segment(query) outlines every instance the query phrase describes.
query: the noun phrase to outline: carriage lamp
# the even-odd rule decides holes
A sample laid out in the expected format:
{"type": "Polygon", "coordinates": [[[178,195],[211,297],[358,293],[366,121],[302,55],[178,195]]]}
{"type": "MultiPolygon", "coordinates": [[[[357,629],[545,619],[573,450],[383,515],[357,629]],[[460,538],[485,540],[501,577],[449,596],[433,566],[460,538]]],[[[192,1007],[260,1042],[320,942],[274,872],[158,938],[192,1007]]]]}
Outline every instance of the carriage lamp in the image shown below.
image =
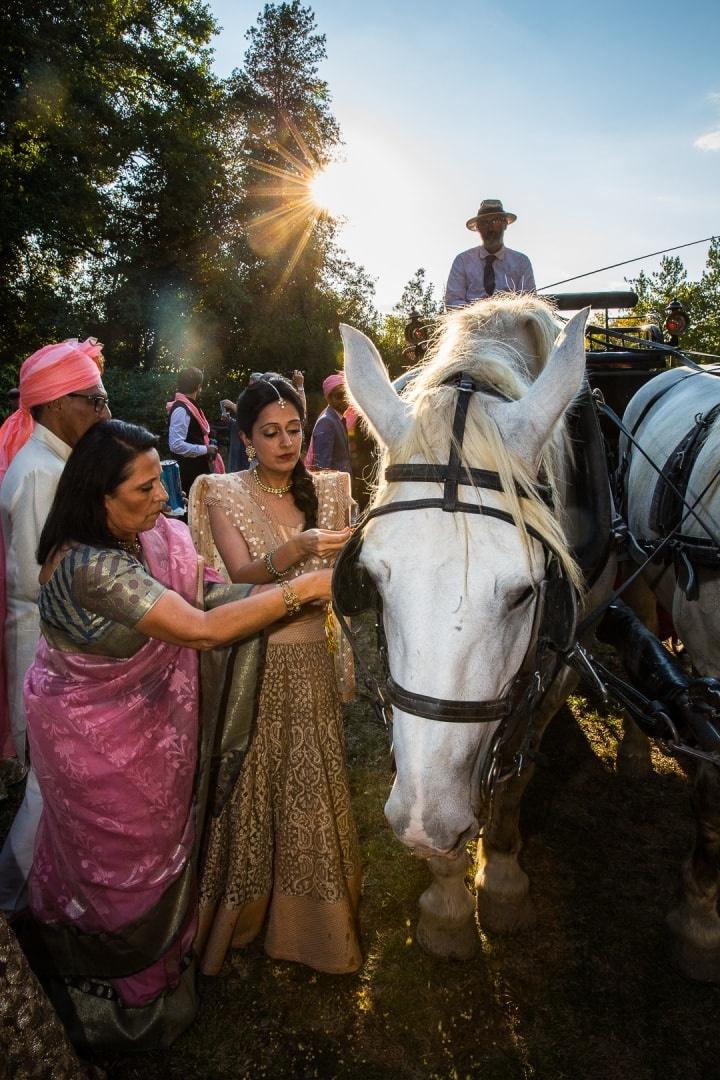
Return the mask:
{"type": "Polygon", "coordinates": [[[673,346],[678,346],[680,336],[686,332],[689,324],[689,316],[679,301],[674,298],[669,304],[665,311],[666,318],[664,324],[664,330],[669,336],[669,344],[673,346]]]}
{"type": "Polygon", "coordinates": [[[404,332],[405,339],[409,347],[403,352],[416,362],[420,361],[424,355],[427,349],[428,329],[421,323],[419,313],[413,310],[410,314],[410,321],[405,325],[404,332]]]}

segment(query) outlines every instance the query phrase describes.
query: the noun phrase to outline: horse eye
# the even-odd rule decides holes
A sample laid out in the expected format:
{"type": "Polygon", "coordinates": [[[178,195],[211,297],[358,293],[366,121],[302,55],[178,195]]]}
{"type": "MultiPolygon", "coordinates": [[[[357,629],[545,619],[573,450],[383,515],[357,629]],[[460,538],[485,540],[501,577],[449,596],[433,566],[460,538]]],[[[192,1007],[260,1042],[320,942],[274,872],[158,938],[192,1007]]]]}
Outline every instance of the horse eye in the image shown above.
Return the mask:
{"type": "Polygon", "coordinates": [[[508,606],[510,610],[518,608],[524,604],[533,596],[535,591],[534,587],[530,585],[511,601],[508,606]]]}

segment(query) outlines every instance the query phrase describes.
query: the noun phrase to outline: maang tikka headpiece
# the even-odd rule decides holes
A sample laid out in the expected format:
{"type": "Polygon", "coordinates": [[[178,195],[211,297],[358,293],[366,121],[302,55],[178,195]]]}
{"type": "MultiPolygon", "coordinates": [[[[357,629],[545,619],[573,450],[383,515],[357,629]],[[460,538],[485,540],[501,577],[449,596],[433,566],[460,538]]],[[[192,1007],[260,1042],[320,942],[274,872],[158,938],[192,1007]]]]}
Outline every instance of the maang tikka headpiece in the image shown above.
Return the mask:
{"type": "MultiPolygon", "coordinates": [[[[283,409],[286,407],[287,403],[286,399],[280,394],[278,389],[275,385],[275,380],[284,378],[281,376],[272,376],[266,373],[263,377],[263,381],[270,385],[277,395],[279,406],[283,409]]],[[[283,379],[290,386],[292,385],[287,380],[283,379]]]]}

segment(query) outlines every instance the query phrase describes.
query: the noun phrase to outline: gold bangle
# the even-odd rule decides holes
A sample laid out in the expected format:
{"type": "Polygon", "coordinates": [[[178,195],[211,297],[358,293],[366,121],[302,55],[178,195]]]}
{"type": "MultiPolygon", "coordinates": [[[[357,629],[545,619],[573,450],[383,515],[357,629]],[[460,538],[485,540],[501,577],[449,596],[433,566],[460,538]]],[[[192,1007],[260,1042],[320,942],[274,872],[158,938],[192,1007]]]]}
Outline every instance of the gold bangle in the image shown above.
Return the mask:
{"type": "Polygon", "coordinates": [[[267,552],[263,557],[263,561],[268,574],[275,580],[279,581],[286,577],[289,571],[278,571],[272,560],[272,552],[267,552]]]}
{"type": "Polygon", "coordinates": [[[301,603],[299,598],[293,589],[286,581],[280,581],[279,585],[287,611],[288,615],[293,616],[299,614],[301,610],[301,603]]]}

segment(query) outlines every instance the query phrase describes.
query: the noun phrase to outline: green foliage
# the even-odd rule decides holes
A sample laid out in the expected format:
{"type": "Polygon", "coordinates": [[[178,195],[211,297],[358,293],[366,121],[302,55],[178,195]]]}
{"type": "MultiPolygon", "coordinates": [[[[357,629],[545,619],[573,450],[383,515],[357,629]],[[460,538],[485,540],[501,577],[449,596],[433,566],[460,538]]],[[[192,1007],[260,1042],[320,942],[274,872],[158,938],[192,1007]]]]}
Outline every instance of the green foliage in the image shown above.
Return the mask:
{"type": "Polygon", "coordinates": [[[408,320],[413,313],[417,313],[423,321],[431,322],[443,311],[443,305],[435,298],[435,287],[432,283],[426,282],[426,272],[424,268],[419,268],[405,286],[402,293],[400,301],[395,305],[394,311],[408,320]]]}
{"type": "Polygon", "coordinates": [[[108,247],[113,241],[111,224],[124,201],[122,176],[144,151],[147,138],[180,101],[202,100],[211,84],[207,46],[215,25],[206,7],[197,0],[99,0],[59,0],[42,6],[26,0],[11,0],[0,14],[0,28],[5,46],[0,63],[0,187],[4,209],[0,224],[0,360],[18,360],[46,341],[76,334],[83,337],[103,323],[101,284],[108,247]]]}
{"type": "Polygon", "coordinates": [[[628,283],[638,293],[638,303],[632,312],[632,318],[641,317],[662,326],[664,322],[666,308],[672,300],[678,300],[689,314],[690,320],[689,328],[680,340],[680,347],[720,356],[720,240],[716,239],[711,242],[702,276],[698,282],[688,281],[686,269],[678,256],[663,256],[658,270],[649,275],[642,271],[636,279],[628,279],[628,283]]]}
{"type": "Polygon", "coordinates": [[[252,369],[305,370],[312,385],[342,362],[337,323],[346,319],[373,333],[379,323],[372,280],[337,247],[334,224],[311,205],[308,184],[314,172],[332,158],[341,136],[330,108],[330,91],[318,73],[326,50],[312,10],[297,2],[266,5],[247,34],[248,47],[243,66],[223,83],[211,74],[209,45],[215,25],[207,6],[199,0],[57,0],[40,8],[29,0],[11,0],[0,18],[7,49],[0,60],[0,190],[6,196],[0,234],[0,360],[8,365],[10,383],[24,357],[49,340],[92,334],[105,343],[109,381],[119,368],[134,376],[120,380],[114,394],[128,418],[140,417],[168,370],[194,363],[223,383],[252,369]],[[280,226],[264,230],[264,222],[280,212],[280,226]],[[305,216],[294,211],[300,200],[305,216]]]}
{"type": "Polygon", "coordinates": [[[426,272],[424,268],[419,268],[406,284],[399,300],[390,314],[386,315],[377,334],[378,347],[386,363],[393,378],[399,376],[406,368],[415,366],[416,361],[414,352],[408,352],[408,343],[405,338],[405,328],[414,312],[420,316],[421,322],[430,328],[443,310],[443,305],[436,299],[434,285],[426,281],[426,272]]]}
{"type": "MultiPolygon", "coordinates": [[[[119,368],[106,367],[103,377],[103,382],[109,395],[112,414],[116,418],[145,426],[165,439],[168,424],[166,403],[174,398],[178,369],[161,368],[126,370],[119,368]]],[[[206,379],[199,402],[211,423],[219,420],[219,401],[225,397],[235,401],[247,383],[249,372],[237,371],[226,376],[211,376],[206,379]]]]}
{"type": "Polygon", "coordinates": [[[247,124],[257,148],[262,151],[273,139],[284,146],[292,142],[294,135],[288,124],[293,124],[302,136],[303,144],[299,147],[308,159],[312,154],[319,164],[328,162],[331,149],[340,142],[339,128],[329,109],[330,95],[327,83],[319,77],[319,65],[326,57],[326,37],[316,32],[316,20],[311,8],[302,6],[299,0],[290,3],[266,4],[254,27],[249,29],[246,36],[250,44],[244,59],[244,71],[236,73],[235,92],[254,104],[247,124]]]}

